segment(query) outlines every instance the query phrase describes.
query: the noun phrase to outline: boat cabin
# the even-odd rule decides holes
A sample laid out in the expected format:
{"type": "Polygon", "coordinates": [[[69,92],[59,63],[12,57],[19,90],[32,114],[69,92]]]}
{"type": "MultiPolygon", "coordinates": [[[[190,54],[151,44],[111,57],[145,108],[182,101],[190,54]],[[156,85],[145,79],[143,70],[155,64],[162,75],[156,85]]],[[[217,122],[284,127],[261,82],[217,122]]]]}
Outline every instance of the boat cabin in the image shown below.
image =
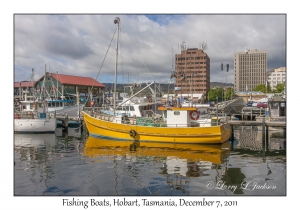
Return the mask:
{"type": "Polygon", "coordinates": [[[63,99],[59,100],[51,99],[52,100],[47,100],[48,111],[50,112],[61,109],[64,109],[64,107],[75,106],[76,104],[76,100],[73,100],[69,99],[71,100],[63,99]]]}
{"type": "Polygon", "coordinates": [[[196,107],[166,107],[162,106],[164,107],[158,107],[158,110],[161,110],[163,114],[163,116],[166,120],[167,127],[192,127],[199,126],[199,124],[197,122],[198,118],[199,120],[200,114],[196,107]]]}
{"type": "Polygon", "coordinates": [[[286,100],[270,100],[269,102],[270,116],[273,117],[286,117],[286,100]]]}

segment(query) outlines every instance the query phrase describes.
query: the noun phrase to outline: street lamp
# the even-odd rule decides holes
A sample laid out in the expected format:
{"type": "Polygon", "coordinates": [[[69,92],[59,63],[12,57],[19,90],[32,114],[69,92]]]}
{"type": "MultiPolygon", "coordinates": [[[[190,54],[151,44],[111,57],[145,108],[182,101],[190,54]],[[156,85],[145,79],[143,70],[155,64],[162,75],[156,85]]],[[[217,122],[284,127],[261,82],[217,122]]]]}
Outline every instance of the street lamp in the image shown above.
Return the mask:
{"type": "MultiPolygon", "coordinates": [[[[223,99],[224,97],[226,101],[225,93],[224,92],[223,77],[223,63],[221,63],[222,78],[222,101],[223,103],[223,99]]],[[[229,64],[226,64],[226,74],[229,70],[229,64]]],[[[227,73],[226,75],[226,85],[227,83],[227,73]]]]}
{"type": "MultiPolygon", "coordinates": [[[[229,64],[226,64],[226,86],[227,84],[227,74],[229,71],[229,64]]],[[[225,101],[226,99],[226,91],[225,93],[225,101]]],[[[227,90],[227,89],[226,88],[226,90],[227,90]]]]}
{"type": "MultiPolygon", "coordinates": [[[[248,75],[249,77],[248,73],[250,72],[250,54],[249,56],[248,54],[250,51],[251,50],[246,48],[248,47],[245,47],[245,51],[246,55],[248,55],[248,67],[249,69],[248,68],[249,72],[247,72],[246,77],[246,86],[247,98],[249,94],[248,93],[248,75]]],[[[251,101],[251,96],[250,99],[251,101]]],[[[249,101],[249,98],[248,99],[249,101]]]]}
{"type": "Polygon", "coordinates": [[[223,101],[223,93],[224,95],[223,90],[223,63],[221,63],[221,67],[222,75],[222,103],[223,101]]]}

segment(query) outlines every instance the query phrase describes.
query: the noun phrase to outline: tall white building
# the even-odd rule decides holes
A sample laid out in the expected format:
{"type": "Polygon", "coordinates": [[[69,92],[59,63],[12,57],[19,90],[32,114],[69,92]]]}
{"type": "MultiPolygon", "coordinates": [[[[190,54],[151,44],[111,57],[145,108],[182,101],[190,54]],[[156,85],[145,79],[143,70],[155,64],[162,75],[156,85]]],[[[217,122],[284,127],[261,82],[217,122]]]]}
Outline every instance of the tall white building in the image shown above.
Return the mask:
{"type": "Polygon", "coordinates": [[[281,68],[276,68],[269,71],[268,72],[268,82],[272,90],[275,89],[278,84],[284,84],[286,80],[286,67],[279,67],[281,68]]]}
{"type": "Polygon", "coordinates": [[[266,51],[259,51],[257,49],[253,50],[245,50],[245,52],[241,52],[237,53],[234,54],[234,73],[235,71],[234,80],[235,80],[234,85],[235,92],[248,91],[252,91],[257,85],[266,83],[267,63],[267,56],[266,51]]]}

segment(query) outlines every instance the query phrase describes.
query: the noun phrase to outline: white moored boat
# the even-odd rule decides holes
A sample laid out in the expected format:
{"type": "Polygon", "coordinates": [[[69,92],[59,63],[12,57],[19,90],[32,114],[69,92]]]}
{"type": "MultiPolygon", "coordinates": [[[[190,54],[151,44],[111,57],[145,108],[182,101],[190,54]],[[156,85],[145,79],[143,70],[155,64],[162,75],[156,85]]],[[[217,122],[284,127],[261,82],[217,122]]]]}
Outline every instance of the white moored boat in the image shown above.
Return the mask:
{"type": "Polygon", "coordinates": [[[20,111],[16,111],[14,114],[14,132],[35,133],[40,133],[55,132],[56,126],[56,120],[55,116],[47,112],[47,103],[32,101],[28,101],[27,98],[27,94],[25,91],[25,99],[24,101],[20,101],[20,111]]]}

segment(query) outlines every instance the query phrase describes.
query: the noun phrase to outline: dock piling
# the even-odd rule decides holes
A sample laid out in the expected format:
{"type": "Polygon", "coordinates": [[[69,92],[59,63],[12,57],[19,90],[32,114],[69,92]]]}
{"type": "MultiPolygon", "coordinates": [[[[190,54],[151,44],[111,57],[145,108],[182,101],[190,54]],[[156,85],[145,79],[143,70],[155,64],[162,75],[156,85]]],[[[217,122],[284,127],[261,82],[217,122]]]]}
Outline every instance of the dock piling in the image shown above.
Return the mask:
{"type": "Polygon", "coordinates": [[[265,116],[263,116],[262,123],[262,143],[264,149],[266,145],[265,130],[266,126],[265,121],[265,116]]]}
{"type": "Polygon", "coordinates": [[[270,126],[266,125],[266,138],[265,136],[266,140],[266,148],[268,151],[269,143],[269,127],[270,126]]]}
{"type": "Polygon", "coordinates": [[[234,132],[233,125],[230,124],[231,134],[231,140],[233,143],[234,139],[234,132]]]}
{"type": "Polygon", "coordinates": [[[69,118],[68,120],[68,116],[66,113],[64,120],[62,122],[62,126],[64,131],[68,131],[68,124],[69,118]]]}

